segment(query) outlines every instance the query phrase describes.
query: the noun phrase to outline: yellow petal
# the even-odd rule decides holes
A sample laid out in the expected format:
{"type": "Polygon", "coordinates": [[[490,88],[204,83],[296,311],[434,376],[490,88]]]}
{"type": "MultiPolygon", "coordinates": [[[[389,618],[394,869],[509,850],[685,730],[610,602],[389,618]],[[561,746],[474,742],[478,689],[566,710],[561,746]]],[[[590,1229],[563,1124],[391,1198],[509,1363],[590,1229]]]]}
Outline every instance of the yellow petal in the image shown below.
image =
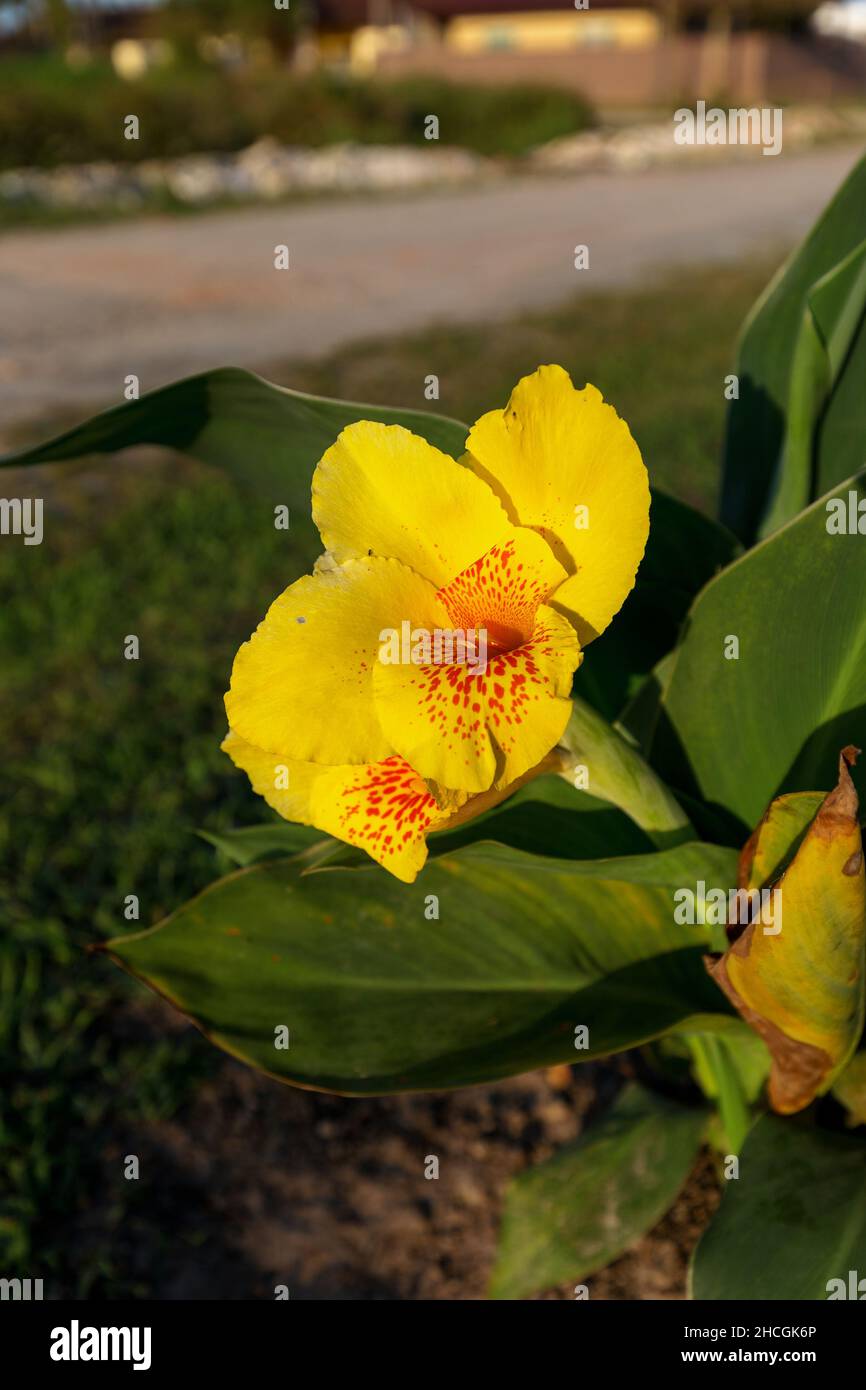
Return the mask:
{"type": "Polygon", "coordinates": [[[569,720],[571,679],[580,657],[576,636],[567,621],[548,606],[538,608],[532,637],[519,646],[487,660],[485,673],[474,674],[468,665],[378,665],[374,678],[376,705],[382,727],[397,750],[424,778],[448,788],[477,793],[515,780],[545,757],[557,743],[569,720]]]}
{"type": "Polygon", "coordinates": [[[254,790],[284,819],[306,825],[313,825],[310,802],[314,782],[328,770],[321,765],[296,761],[283,755],[265,751],[245,741],[234,730],[230,730],[220,746],[237,767],[246,773],[254,790]]]}
{"type": "Polygon", "coordinates": [[[312,484],[313,516],[326,548],[338,562],[370,554],[398,559],[440,587],[511,530],[507,515],[489,487],[472,471],[401,426],[362,421],[346,427],[317,465],[312,484]]]}
{"type": "Polygon", "coordinates": [[[237,766],[246,772],[254,789],[284,818],[313,826],[363,850],[403,882],[412,882],[427,858],[426,834],[448,820],[448,813],[441,811],[416,772],[396,755],[372,765],[327,767],[317,764],[298,762],[255,748],[231,731],[222,746],[237,766]]]}
{"type": "Polygon", "coordinates": [[[631,590],[647,540],[649,520],[649,492],[647,474],[629,429],[593,385],[577,391],[561,366],[544,366],[518,383],[505,410],[486,413],[471,430],[466,444],[476,472],[492,486],[514,522],[536,529],[547,540],[570,576],[555,595],[554,606],[574,623],[583,646],[604,630],[631,590]]]}
{"type": "Polygon", "coordinates": [[[226,705],[230,727],[253,746],[301,761],[340,764],[377,762],[395,751],[378,721],[374,705],[372,675],[378,661],[381,633],[407,619],[436,628],[446,620],[430,583],[394,560],[367,558],[302,578],[277,598],[250,640],[241,647],[235,659],[226,705]]]}

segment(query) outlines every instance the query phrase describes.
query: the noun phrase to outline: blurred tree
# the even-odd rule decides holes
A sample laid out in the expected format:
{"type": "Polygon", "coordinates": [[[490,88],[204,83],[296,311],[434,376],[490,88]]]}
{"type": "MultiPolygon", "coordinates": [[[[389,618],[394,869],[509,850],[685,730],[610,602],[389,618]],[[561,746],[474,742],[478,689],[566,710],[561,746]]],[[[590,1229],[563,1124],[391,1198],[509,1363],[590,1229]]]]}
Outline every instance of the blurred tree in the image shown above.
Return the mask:
{"type": "Polygon", "coordinates": [[[306,0],[290,0],[288,8],[277,8],[273,0],[208,0],[206,7],[197,0],[168,0],[167,4],[153,15],[148,26],[151,32],[172,41],[180,52],[189,57],[199,56],[202,39],[212,36],[238,35],[243,41],[266,40],[277,54],[285,55],[292,51],[297,35],[309,20],[310,8],[306,0]]]}
{"type": "Polygon", "coordinates": [[[65,47],[72,35],[73,29],[73,20],[65,0],[43,0],[46,26],[49,32],[52,43],[57,47],[65,47]]]}

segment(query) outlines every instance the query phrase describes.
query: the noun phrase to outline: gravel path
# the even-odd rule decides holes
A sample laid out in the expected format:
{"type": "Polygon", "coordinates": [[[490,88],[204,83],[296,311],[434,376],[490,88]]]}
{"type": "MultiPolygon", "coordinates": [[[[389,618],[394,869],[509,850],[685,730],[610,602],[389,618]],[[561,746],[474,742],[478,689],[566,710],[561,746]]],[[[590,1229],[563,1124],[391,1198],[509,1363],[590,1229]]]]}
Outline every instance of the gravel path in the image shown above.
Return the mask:
{"type": "Polygon", "coordinates": [[[315,356],[358,338],[410,331],[435,322],[486,321],[554,304],[571,294],[636,282],[660,268],[725,260],[791,243],[805,231],[855,161],[860,150],[837,147],[768,159],[758,153],[738,163],[630,174],[514,178],[457,191],[246,210],[198,217],[153,219],[74,229],[15,233],[0,237],[0,417],[5,425],[37,417],[45,408],[118,402],[127,373],[138,375],[143,391],[185,374],[227,364],[254,367],[276,359],[315,356]],[[589,270],[574,269],[575,245],[589,246],[589,270]],[[274,269],[274,247],[289,246],[289,270],[274,269]]]}

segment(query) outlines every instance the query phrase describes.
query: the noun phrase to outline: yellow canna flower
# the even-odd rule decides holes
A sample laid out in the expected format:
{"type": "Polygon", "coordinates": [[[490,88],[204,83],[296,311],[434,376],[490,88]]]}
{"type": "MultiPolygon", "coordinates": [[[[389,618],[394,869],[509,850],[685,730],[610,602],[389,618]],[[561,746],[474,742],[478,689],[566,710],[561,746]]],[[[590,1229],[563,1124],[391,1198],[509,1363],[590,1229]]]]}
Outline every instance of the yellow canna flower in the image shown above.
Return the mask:
{"type": "Polygon", "coordinates": [[[316,467],[312,485],[313,516],[327,551],[313,571],[283,592],[235,659],[226,705],[230,731],[222,747],[278,813],[359,846],[403,881],[412,882],[426,859],[426,834],[489,808],[543,766],[568,724],[572,679],[586,644],[603,631],[632,588],[648,534],[649,492],[646,471],[628,428],[592,385],[576,391],[563,368],[547,365],[519,381],[505,410],[488,412],[472,428],[460,463],[403,428],[364,421],[346,427],[316,467]]]}

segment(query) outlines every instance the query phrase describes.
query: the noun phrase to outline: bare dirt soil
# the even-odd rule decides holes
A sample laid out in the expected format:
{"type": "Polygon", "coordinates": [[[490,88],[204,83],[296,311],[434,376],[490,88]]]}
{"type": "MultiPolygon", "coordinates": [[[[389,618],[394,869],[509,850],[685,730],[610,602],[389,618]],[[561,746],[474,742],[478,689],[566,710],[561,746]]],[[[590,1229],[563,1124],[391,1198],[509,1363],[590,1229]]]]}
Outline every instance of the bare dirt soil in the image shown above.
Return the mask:
{"type": "MultiPolygon", "coordinates": [[[[79,1216],[72,1238],[86,1247],[88,1226],[110,1220],[110,1193],[127,1154],[138,1154],[142,1176],[133,1215],[117,1231],[114,1253],[133,1282],[140,1277],[142,1296],[160,1299],[273,1299],[276,1285],[286,1285],[293,1300],[483,1300],[493,1258],[503,1192],[509,1177],[577,1137],[588,1118],[610,1101],[633,1066],[626,1056],[606,1062],[558,1068],[459,1092],[362,1099],[333,1097],[281,1086],[227,1058],[174,1119],[116,1138],[104,1154],[106,1184],[89,1213],[79,1216]],[[423,1177],[428,1155],[439,1157],[439,1180],[423,1177]]],[[[703,1155],[668,1216],[629,1252],[587,1281],[592,1299],[683,1299],[688,1255],[718,1202],[718,1184],[710,1156],[703,1155]]],[[[183,1024],[165,1005],[142,1003],[149,1022],[176,1033],[183,1024]]],[[[539,1296],[552,1299],[574,1298],[570,1283],[539,1296]]]]}

